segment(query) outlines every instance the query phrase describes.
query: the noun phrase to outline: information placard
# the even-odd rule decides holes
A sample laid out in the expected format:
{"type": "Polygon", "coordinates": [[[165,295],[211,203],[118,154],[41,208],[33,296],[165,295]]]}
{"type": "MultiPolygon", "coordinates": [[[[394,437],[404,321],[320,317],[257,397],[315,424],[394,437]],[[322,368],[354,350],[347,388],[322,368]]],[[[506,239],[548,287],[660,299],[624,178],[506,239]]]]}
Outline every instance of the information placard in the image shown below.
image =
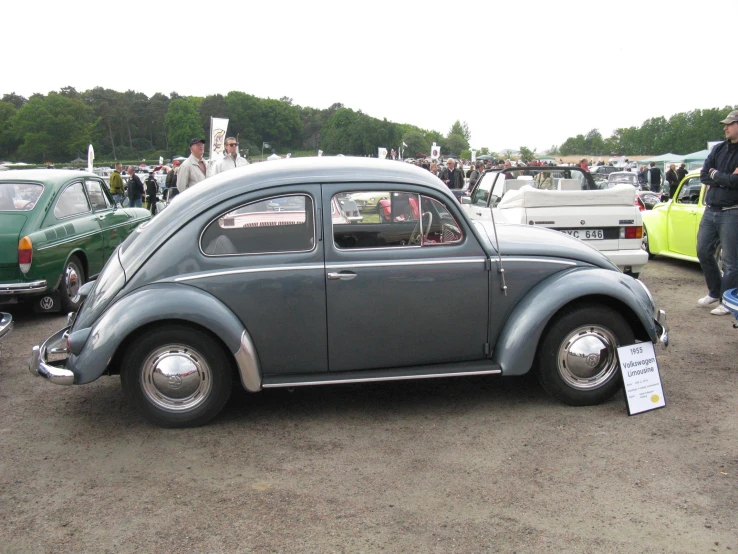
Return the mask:
{"type": "Polygon", "coordinates": [[[618,348],[618,355],[628,410],[629,415],[634,415],[666,406],[653,343],[645,342],[618,348]]]}

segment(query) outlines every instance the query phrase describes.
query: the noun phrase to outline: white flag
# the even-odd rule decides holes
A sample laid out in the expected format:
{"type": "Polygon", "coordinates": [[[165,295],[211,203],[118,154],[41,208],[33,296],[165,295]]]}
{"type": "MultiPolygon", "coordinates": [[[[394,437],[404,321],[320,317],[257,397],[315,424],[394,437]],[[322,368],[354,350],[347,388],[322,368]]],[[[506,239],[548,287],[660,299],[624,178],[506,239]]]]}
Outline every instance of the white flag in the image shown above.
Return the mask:
{"type": "Polygon", "coordinates": [[[431,149],[431,159],[438,159],[440,156],[440,146],[436,145],[436,143],[434,142],[431,149]]]}
{"type": "Polygon", "coordinates": [[[224,145],[229,119],[211,117],[210,158],[211,163],[221,160],[224,156],[224,145]]]}
{"type": "Polygon", "coordinates": [[[472,150],[471,153],[471,159],[472,165],[475,161],[476,163],[476,150],[472,150]]]}
{"type": "Polygon", "coordinates": [[[93,162],[95,157],[94,152],[94,150],[92,144],[89,144],[88,151],[88,165],[87,169],[89,173],[93,171],[93,162]]]}
{"type": "Polygon", "coordinates": [[[323,153],[323,151],[322,150],[318,150],[318,157],[321,157],[323,153]]]}
{"type": "Polygon", "coordinates": [[[378,150],[378,158],[381,159],[385,159],[387,155],[387,149],[383,147],[379,147],[378,150]]]}
{"type": "Polygon", "coordinates": [[[408,145],[407,144],[403,142],[402,145],[403,143],[403,147],[408,147],[408,145]]]}
{"type": "Polygon", "coordinates": [[[285,158],[289,158],[291,157],[291,153],[287,153],[285,157],[285,158]]]}
{"type": "Polygon", "coordinates": [[[161,155],[159,158],[159,164],[160,166],[163,165],[163,158],[161,155]]]}
{"type": "Polygon", "coordinates": [[[263,142],[263,144],[262,148],[266,148],[268,149],[270,148],[270,144],[266,142],[263,142]]]}

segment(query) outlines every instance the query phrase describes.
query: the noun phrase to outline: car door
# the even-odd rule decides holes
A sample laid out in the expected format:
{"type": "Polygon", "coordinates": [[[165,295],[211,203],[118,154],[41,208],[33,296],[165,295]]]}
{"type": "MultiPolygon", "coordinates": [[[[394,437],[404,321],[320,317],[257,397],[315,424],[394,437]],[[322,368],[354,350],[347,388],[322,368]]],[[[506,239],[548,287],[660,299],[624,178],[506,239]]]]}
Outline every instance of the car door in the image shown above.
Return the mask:
{"type": "Polygon", "coordinates": [[[324,230],[329,370],[337,371],[404,367],[485,359],[488,325],[488,273],[485,253],[459,213],[459,204],[441,195],[434,196],[417,187],[392,184],[352,184],[323,185],[324,230]],[[366,191],[389,192],[388,204],[381,214],[367,205],[360,221],[349,221],[335,205],[340,196],[366,191]]]}
{"type": "Polygon", "coordinates": [[[46,217],[44,224],[44,245],[39,247],[38,265],[43,266],[49,263],[55,266],[63,265],[73,251],[86,258],[87,272],[88,276],[98,274],[103,265],[103,243],[98,220],[93,212],[82,180],[76,180],[63,187],[46,217]]]}
{"type": "Polygon", "coordinates": [[[200,250],[212,272],[210,277],[192,281],[192,285],[204,289],[227,305],[243,323],[255,345],[262,371],[267,375],[325,372],[328,368],[327,357],[324,259],[321,227],[315,223],[319,221],[320,185],[302,185],[265,189],[234,200],[213,214],[201,235],[200,250]]]}
{"type": "Polygon", "coordinates": [[[86,179],[85,185],[90,202],[101,232],[103,251],[103,263],[107,260],[115,249],[128,235],[128,226],[131,218],[125,210],[114,208],[113,200],[106,186],[99,180],[86,179]]]}
{"type": "Polygon", "coordinates": [[[694,177],[688,180],[683,181],[676,194],[676,198],[670,203],[667,216],[667,236],[669,251],[696,258],[696,239],[698,227],[704,210],[703,201],[704,187],[700,182],[699,177],[694,177]]]}

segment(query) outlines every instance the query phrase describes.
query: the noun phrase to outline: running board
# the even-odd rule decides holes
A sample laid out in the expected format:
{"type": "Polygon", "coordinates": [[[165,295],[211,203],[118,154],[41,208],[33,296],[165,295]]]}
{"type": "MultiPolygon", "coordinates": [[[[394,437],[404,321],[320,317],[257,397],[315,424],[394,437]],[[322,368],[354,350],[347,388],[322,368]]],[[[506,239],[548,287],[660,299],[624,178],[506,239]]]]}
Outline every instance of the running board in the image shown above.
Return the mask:
{"type": "Polygon", "coordinates": [[[502,374],[500,365],[487,360],[478,362],[467,362],[391,369],[336,372],[313,374],[264,376],[261,388],[273,388],[340,384],[425,379],[502,374]]]}

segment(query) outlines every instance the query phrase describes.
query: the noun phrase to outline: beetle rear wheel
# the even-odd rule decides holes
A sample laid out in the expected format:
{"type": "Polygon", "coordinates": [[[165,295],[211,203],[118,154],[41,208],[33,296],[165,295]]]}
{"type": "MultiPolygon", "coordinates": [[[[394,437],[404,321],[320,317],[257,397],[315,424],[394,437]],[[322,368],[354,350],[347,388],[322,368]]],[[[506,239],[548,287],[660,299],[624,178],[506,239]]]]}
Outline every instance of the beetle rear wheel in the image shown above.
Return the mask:
{"type": "Polygon", "coordinates": [[[538,377],[544,389],[555,398],[572,405],[592,405],[600,403],[612,397],[622,386],[617,355],[617,347],[634,343],[633,331],[621,315],[607,306],[595,305],[577,307],[557,317],[546,331],[538,351],[538,377]]]}
{"type": "Polygon", "coordinates": [[[205,332],[184,326],[171,326],[165,328],[148,331],[144,338],[136,340],[124,357],[121,372],[122,386],[145,417],[154,423],[166,427],[191,427],[201,425],[213,418],[227,402],[231,391],[231,365],[222,348],[205,332]]]}

